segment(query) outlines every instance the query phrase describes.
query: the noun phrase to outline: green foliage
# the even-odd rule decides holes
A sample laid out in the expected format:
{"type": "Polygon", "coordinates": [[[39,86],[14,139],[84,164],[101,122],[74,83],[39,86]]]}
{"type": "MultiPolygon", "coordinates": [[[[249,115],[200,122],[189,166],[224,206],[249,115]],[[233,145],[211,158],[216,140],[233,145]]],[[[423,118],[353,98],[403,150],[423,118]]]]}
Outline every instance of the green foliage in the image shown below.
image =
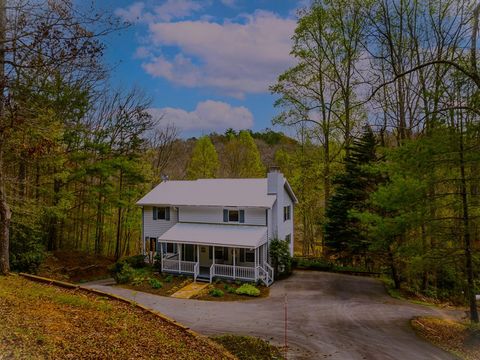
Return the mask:
{"type": "Polygon", "coordinates": [[[260,290],[258,289],[254,286],[250,284],[244,284],[237,288],[235,292],[235,293],[239,295],[244,295],[256,297],[260,295],[260,290]]]}
{"type": "Polygon", "coordinates": [[[163,283],[159,281],[160,280],[154,278],[150,278],[149,281],[150,286],[154,289],[159,289],[163,287],[163,283]]]}
{"type": "Polygon", "coordinates": [[[164,279],[166,283],[171,283],[173,280],[173,275],[169,274],[171,275],[169,275],[164,279]]]}
{"type": "Polygon", "coordinates": [[[275,269],[275,277],[277,278],[283,275],[289,275],[291,272],[291,263],[290,246],[289,242],[283,240],[273,239],[270,243],[270,257],[272,261],[273,268],[275,269]]]}
{"type": "Polygon", "coordinates": [[[217,288],[212,288],[211,290],[210,288],[209,295],[210,295],[214,297],[222,297],[224,296],[224,292],[221,290],[217,288]]]}
{"type": "Polygon", "coordinates": [[[228,293],[235,293],[236,291],[237,290],[233,287],[227,284],[224,285],[224,290],[228,293]]]}
{"type": "Polygon", "coordinates": [[[316,259],[298,258],[294,257],[292,260],[292,268],[303,269],[323,271],[329,271],[333,269],[333,264],[330,262],[324,259],[316,259]]]}
{"type": "Polygon", "coordinates": [[[358,218],[353,214],[369,209],[369,196],[375,189],[380,179],[369,168],[377,161],[375,136],[370,127],[366,127],[361,137],[354,141],[344,161],[345,165],[345,172],[336,176],[334,183],[337,187],[334,195],[330,198],[326,211],[325,242],[331,253],[349,261],[356,256],[365,256],[370,242],[358,218]]]}
{"type": "Polygon", "coordinates": [[[255,142],[249,131],[245,130],[241,130],[236,137],[232,134],[225,146],[225,156],[227,172],[230,177],[239,178],[255,178],[265,176],[265,168],[261,160],[259,151],[255,142]]]}
{"type": "Polygon", "coordinates": [[[121,260],[129,264],[132,268],[137,269],[143,268],[147,266],[146,262],[145,261],[145,256],[140,254],[141,255],[136,255],[124,258],[121,260]]]}
{"type": "Polygon", "coordinates": [[[187,171],[187,179],[211,178],[215,178],[219,168],[219,162],[216,150],[209,136],[202,136],[197,141],[193,150],[191,159],[190,160],[187,171]]]}
{"type": "Polygon", "coordinates": [[[129,283],[134,279],[135,275],[135,271],[129,264],[125,262],[122,262],[118,263],[118,262],[113,265],[112,274],[115,280],[118,284],[124,284],[129,283]]]}

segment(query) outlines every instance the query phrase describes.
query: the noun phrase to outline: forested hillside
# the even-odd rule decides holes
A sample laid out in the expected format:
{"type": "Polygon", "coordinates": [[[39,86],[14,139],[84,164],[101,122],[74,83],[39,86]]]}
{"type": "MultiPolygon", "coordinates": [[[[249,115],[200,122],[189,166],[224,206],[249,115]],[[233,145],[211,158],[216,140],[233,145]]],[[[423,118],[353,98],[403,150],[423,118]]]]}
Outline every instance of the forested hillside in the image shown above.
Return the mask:
{"type": "Polygon", "coordinates": [[[207,177],[264,177],[269,166],[280,165],[300,201],[295,210],[297,253],[330,262],[384,272],[390,275],[397,288],[403,286],[427,296],[470,304],[471,319],[478,322],[475,294],[480,292],[480,126],[480,74],[477,49],[480,6],[474,0],[374,1],[319,0],[299,12],[291,53],[296,65],[284,71],[270,89],[279,115],[272,120],[273,129],[260,132],[228,130],[224,133],[186,139],[166,117],[154,118],[149,111],[151,100],[139,89],[119,90],[109,85],[109,68],[104,64],[102,36],[126,26],[108,14],[82,13],[66,0],[44,2],[28,1],[5,9],[5,2],[0,2],[0,73],[3,98],[0,108],[0,271],[35,269],[46,250],[74,249],[118,257],[139,252],[141,219],[135,202],[162,179],[191,179],[207,177]]]}

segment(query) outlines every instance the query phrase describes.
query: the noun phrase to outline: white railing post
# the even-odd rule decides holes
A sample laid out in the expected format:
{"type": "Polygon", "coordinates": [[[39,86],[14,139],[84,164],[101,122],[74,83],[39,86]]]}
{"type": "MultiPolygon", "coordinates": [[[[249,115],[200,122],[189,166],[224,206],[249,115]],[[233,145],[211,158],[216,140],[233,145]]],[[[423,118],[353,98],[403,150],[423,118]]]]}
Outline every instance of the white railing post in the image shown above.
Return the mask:
{"type": "Polygon", "coordinates": [[[237,249],[233,248],[233,278],[235,281],[236,277],[236,250],[237,249]]]}

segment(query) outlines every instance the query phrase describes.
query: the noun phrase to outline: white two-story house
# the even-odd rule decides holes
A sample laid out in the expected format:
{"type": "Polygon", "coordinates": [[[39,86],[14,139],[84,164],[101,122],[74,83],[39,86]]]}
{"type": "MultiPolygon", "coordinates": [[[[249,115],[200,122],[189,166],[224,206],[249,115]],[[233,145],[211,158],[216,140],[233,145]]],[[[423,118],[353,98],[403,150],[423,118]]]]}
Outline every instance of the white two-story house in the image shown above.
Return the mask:
{"type": "Polygon", "coordinates": [[[156,254],[161,256],[161,268],[163,272],[193,275],[195,279],[211,280],[216,277],[249,281],[263,281],[268,287],[273,281],[273,270],[269,263],[269,244],[272,239],[279,239],[289,242],[292,256],[294,243],[293,224],[294,208],[297,200],[287,180],[277,169],[271,169],[266,178],[254,179],[202,179],[190,181],[163,181],[136,203],[143,208],[143,253],[151,260],[156,254]]]}

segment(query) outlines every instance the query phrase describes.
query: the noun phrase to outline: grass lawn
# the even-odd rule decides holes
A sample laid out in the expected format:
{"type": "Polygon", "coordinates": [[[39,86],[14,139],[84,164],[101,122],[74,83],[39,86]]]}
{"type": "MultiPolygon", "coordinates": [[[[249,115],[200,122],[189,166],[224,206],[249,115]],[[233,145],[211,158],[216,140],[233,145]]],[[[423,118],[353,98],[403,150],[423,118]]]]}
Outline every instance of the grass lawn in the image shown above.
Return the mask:
{"type": "Polygon", "coordinates": [[[157,317],[131,305],[81,291],[67,290],[48,285],[35,283],[21,277],[14,275],[0,278],[0,354],[0,358],[29,359],[33,358],[60,359],[144,359],[148,358],[163,359],[225,359],[228,353],[223,348],[204,339],[198,338],[157,317]]]}
{"type": "Polygon", "coordinates": [[[284,358],[279,348],[272,345],[265,341],[254,337],[231,335],[223,335],[221,336],[212,337],[213,340],[221,344],[233,354],[234,354],[241,360],[265,360],[284,359],[284,358]]]}
{"type": "Polygon", "coordinates": [[[256,297],[253,296],[241,295],[236,294],[234,291],[244,283],[242,282],[237,282],[219,281],[211,284],[193,298],[198,300],[221,301],[230,301],[251,300],[260,298],[264,298],[269,296],[269,288],[261,285],[256,286],[257,289],[260,290],[260,295],[256,297]],[[211,295],[210,292],[213,289],[218,289],[223,292],[223,296],[219,296],[221,297],[211,295]]]}
{"type": "Polygon", "coordinates": [[[427,317],[420,317],[412,320],[411,324],[417,334],[441,348],[457,356],[462,359],[469,360],[476,360],[480,359],[480,327],[454,321],[450,320],[427,317]]]}
{"type": "Polygon", "coordinates": [[[145,292],[163,296],[169,296],[193,281],[192,278],[183,276],[176,276],[165,274],[159,274],[154,272],[151,267],[146,267],[141,269],[136,269],[136,279],[129,283],[125,284],[117,284],[116,286],[133,290],[145,292]],[[162,283],[161,288],[153,288],[149,281],[151,279],[155,279],[162,283]]]}

